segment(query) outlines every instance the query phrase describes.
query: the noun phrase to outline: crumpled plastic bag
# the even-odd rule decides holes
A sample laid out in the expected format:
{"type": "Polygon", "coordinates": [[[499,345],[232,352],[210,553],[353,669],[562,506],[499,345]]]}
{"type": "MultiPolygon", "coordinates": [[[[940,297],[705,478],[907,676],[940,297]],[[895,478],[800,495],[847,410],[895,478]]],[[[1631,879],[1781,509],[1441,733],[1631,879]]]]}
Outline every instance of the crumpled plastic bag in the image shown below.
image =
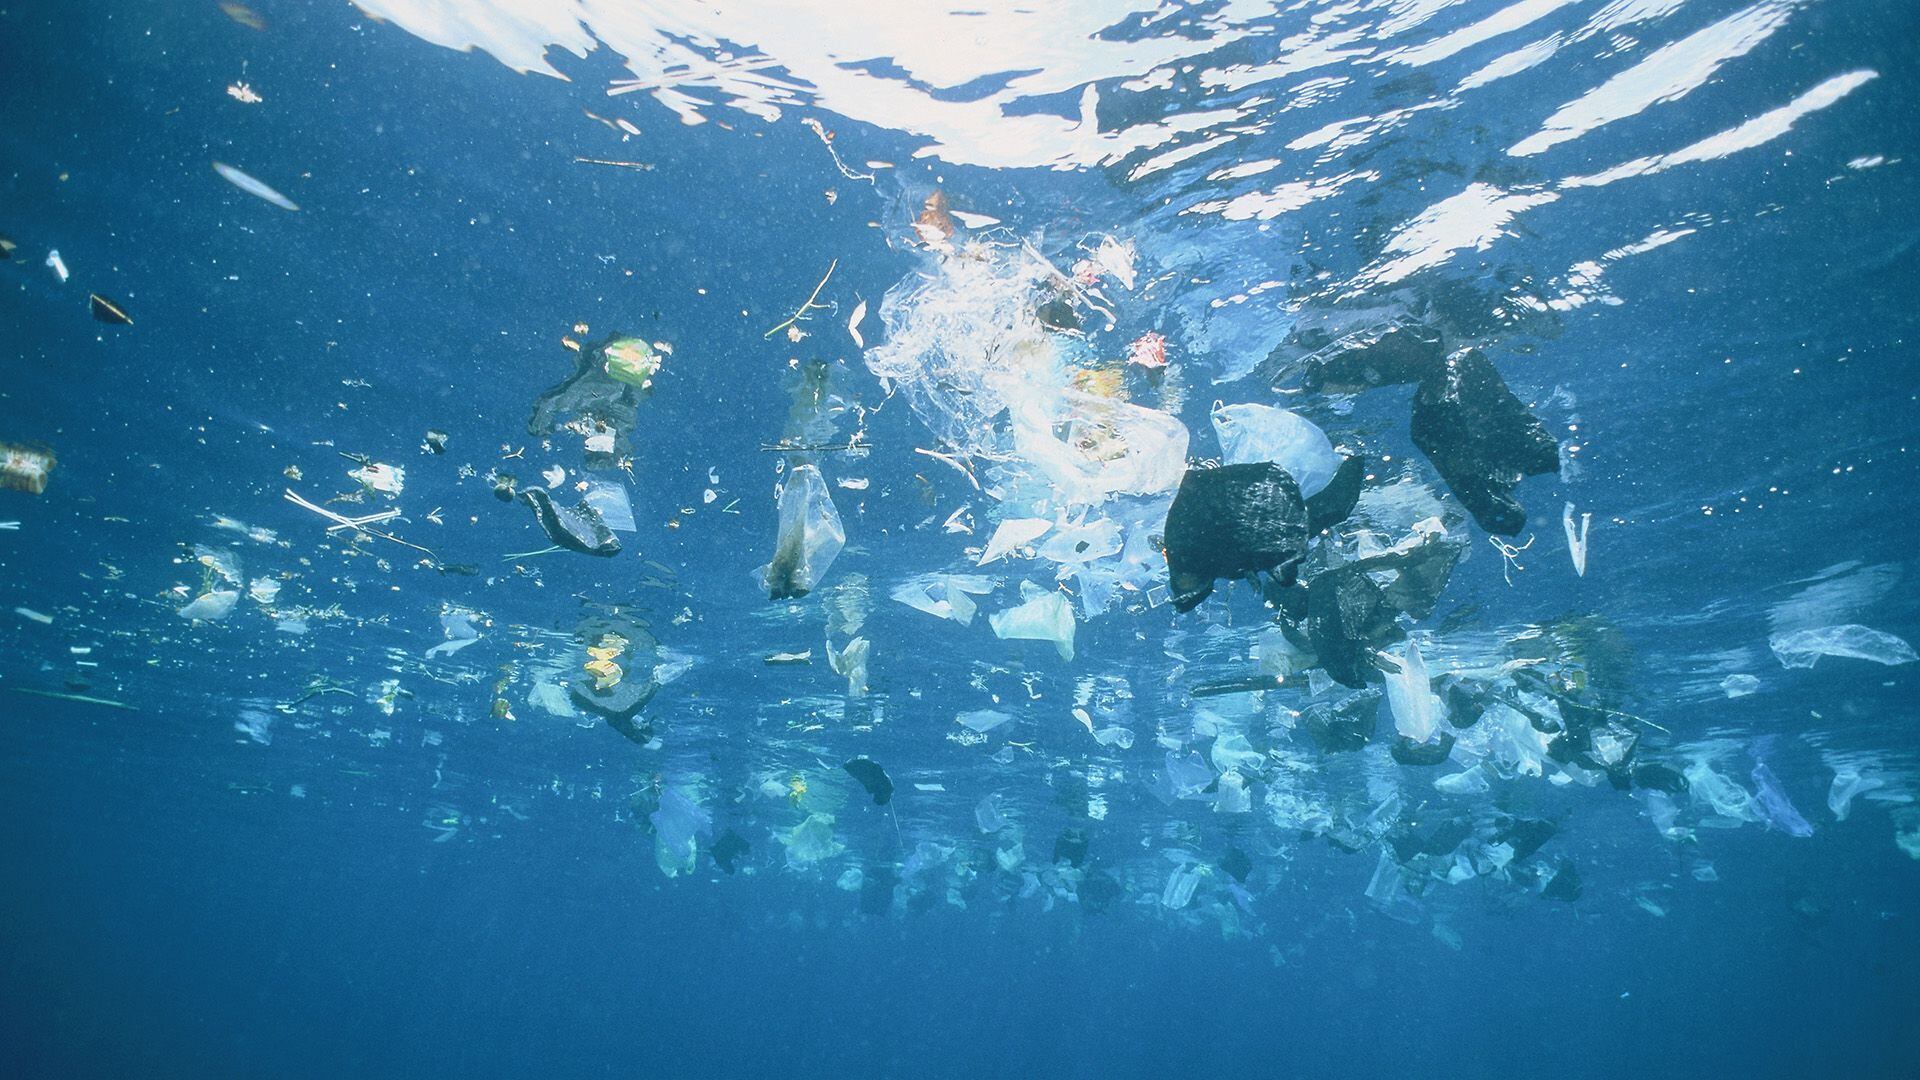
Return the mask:
{"type": "Polygon", "coordinates": [[[808,464],[798,466],[789,474],[779,500],[779,527],[775,553],[770,563],[760,569],[762,583],[772,601],[803,597],[817,586],[845,544],[845,533],[826,482],[816,466],[808,464]]]}
{"type": "Polygon", "coordinates": [[[1856,658],[1891,666],[1912,662],[1920,658],[1909,644],[1899,637],[1858,624],[1839,625],[1805,629],[1774,635],[1769,640],[1770,647],[1783,666],[1789,668],[1812,668],[1821,656],[1856,658]]]}
{"type": "Polygon", "coordinates": [[[1177,487],[1185,470],[1189,436],[1181,421],[1163,412],[1075,390],[1062,390],[1050,400],[1036,396],[1008,401],[1013,451],[1042,473],[1064,503],[1094,503],[1112,494],[1155,494],[1177,487]]]}
{"type": "Polygon", "coordinates": [[[1303,497],[1310,498],[1327,486],[1343,462],[1322,429],[1288,409],[1254,403],[1216,406],[1212,412],[1212,421],[1222,449],[1224,464],[1240,464],[1270,461],[1280,465],[1296,482],[1303,497]]]}
{"type": "Polygon", "coordinates": [[[616,555],[621,549],[620,543],[595,509],[585,501],[572,509],[555,503],[545,488],[528,487],[518,493],[535,511],[537,520],[550,539],[557,545],[577,552],[604,557],[616,555]]]}
{"type": "Polygon", "coordinates": [[[1071,661],[1074,656],[1075,619],[1071,603],[1062,593],[1042,589],[1024,581],[1021,589],[1024,602],[1018,606],[989,615],[989,622],[996,636],[1002,639],[1040,640],[1053,642],[1063,660],[1071,661]]]}

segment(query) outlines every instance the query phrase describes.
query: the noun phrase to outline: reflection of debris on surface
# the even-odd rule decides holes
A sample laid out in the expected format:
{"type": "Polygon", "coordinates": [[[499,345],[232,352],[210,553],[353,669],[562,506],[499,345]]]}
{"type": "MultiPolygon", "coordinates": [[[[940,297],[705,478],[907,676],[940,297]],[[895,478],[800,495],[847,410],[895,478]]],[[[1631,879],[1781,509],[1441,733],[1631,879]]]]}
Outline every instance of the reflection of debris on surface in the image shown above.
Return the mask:
{"type": "Polygon", "coordinates": [[[37,495],[44,493],[52,470],[56,462],[54,452],[43,448],[0,442],[0,489],[21,491],[37,495]]]}
{"type": "Polygon", "coordinates": [[[659,371],[659,352],[640,339],[615,334],[599,345],[579,351],[573,375],[537,397],[527,428],[529,435],[552,436],[564,430],[583,437],[588,468],[610,468],[632,455],[631,434],[636,424],[638,406],[648,398],[652,378],[659,371]]]}
{"type": "Polygon", "coordinates": [[[642,625],[624,617],[595,615],[583,620],[575,629],[574,638],[586,652],[580,668],[566,683],[575,704],[601,717],[620,734],[644,747],[653,740],[652,727],[639,719],[638,714],[660,688],[654,674],[659,655],[657,641],[642,625]]]}

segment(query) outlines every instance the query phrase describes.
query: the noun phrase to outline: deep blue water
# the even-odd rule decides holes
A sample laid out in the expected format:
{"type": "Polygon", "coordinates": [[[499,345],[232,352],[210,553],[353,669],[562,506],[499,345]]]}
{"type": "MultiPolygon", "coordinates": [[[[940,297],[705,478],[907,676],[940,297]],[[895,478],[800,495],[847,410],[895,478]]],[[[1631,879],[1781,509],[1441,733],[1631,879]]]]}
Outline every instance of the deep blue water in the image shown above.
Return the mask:
{"type": "MultiPolygon", "coordinates": [[[[969,160],[1022,138],[946,143],[844,96],[784,103],[776,122],[713,102],[695,127],[644,95],[606,96],[628,73],[608,51],[550,55],[564,82],[435,45],[344,4],[257,3],[258,31],[206,4],[5,5],[0,233],[19,246],[0,271],[0,441],[48,444],[60,459],[44,495],[1,494],[0,649],[0,1070],[9,1075],[1199,1076],[1920,1075],[1912,1040],[1920,865],[1894,838],[1915,829],[1914,667],[1834,657],[1789,670],[1767,645],[1779,609],[1824,570],[1859,586],[1821,614],[1914,641],[1915,436],[1920,25],[1895,2],[1645,4],[1647,18],[1586,34],[1610,7],[1573,2],[1428,64],[1353,58],[1203,94],[1208,77],[1287,56],[1292,35],[1407,20],[1394,45],[1438,41],[1501,10],[1479,2],[1252,13],[1200,5],[1164,22],[1115,18],[1105,39],[1173,40],[1251,29],[1168,70],[1167,87],[1125,88],[1146,69],[1097,70],[1003,111],[1076,117],[1081,83],[1098,83],[1103,134],[1232,107],[1235,142],[1151,172],[1146,159],[1203,136],[1054,163],[969,160]],[[1269,692],[1250,731],[1273,762],[1247,815],[1153,795],[1171,748],[1195,749],[1193,685],[1248,674],[1247,642],[1273,616],[1241,585],[1185,616],[1143,602],[1077,621],[1074,661],[985,626],[1052,570],[1037,560],[972,568],[999,510],[923,449],[940,445],[902,392],[889,397],[843,328],[861,299],[867,346],[890,340],[881,298],[942,272],[908,225],[934,186],[1065,266],[1088,237],[1131,241],[1146,285],[1095,345],[1111,359],[1147,329],[1167,335],[1173,372],[1135,397],[1184,421],[1194,461],[1217,458],[1209,401],[1289,403],[1399,477],[1445,491],[1409,440],[1404,387],[1336,403],[1283,397],[1245,369],[1340,290],[1486,317],[1516,280],[1559,310],[1474,338],[1578,466],[1519,486],[1533,542],[1510,586],[1480,527],[1432,617],[1406,620],[1443,664],[1518,655],[1532,627],[1582,635],[1651,761],[1707,757],[1746,791],[1756,739],[1812,837],[1681,806],[1692,840],[1661,837],[1640,794],[1522,777],[1453,803],[1385,755],[1391,716],[1363,754],[1321,755],[1269,730],[1304,700],[1269,692]],[[590,343],[617,331],[673,345],[633,435],[635,531],[618,558],[501,556],[546,545],[530,510],[494,499],[482,475],[579,466],[579,447],[527,435],[526,411],[590,343]],[[1377,904],[1365,895],[1384,839],[1348,853],[1261,802],[1287,772],[1354,821],[1383,802],[1554,820],[1546,865],[1578,865],[1583,894],[1559,903],[1524,874],[1491,873],[1377,904]],[[775,464],[800,359],[833,360],[834,391],[869,408],[867,456],[825,456],[848,539],[822,587],[800,604],[770,603],[755,577],[776,535],[775,464]],[[531,687],[585,614],[618,606],[693,665],[650,703],[656,746],[536,709],[531,687]],[[1535,155],[1510,153],[1566,104],[1674,42],[1747,11],[1782,20],[1696,85],[1535,155]],[[393,531],[478,574],[443,573],[381,538],[348,539],[281,496],[351,493],[343,451],[406,467],[405,495],[338,510],[405,509],[393,531]],[[1473,186],[1538,198],[1492,234],[1394,282],[1381,279],[1421,215],[1473,186]],[[661,789],[695,776],[707,811],[753,844],[741,874],[720,872],[705,834],[692,873],[664,875],[646,814],[661,789]],[[1124,892],[1105,912],[1032,888],[1061,829],[1081,828],[1124,892]],[[822,656],[828,604],[870,586],[871,693],[853,698],[822,656]],[[233,552],[282,594],[205,623],[175,613],[209,584],[192,545],[233,552]],[[989,570],[1002,582],[967,628],[887,598],[911,574],[989,570]],[[1131,748],[1098,745],[1070,714],[1077,679],[1128,679],[1131,748]],[[782,786],[805,773],[845,850],[816,865],[791,866],[777,837],[804,817],[782,786]],[[1191,905],[1163,901],[1171,848],[1214,867],[1230,843],[1256,856],[1240,903],[1215,868],[1191,905]],[[959,851],[875,914],[837,880],[899,866],[924,844],[959,851]],[[1874,76],[1745,146],[1657,162],[1861,72],[1874,76]],[[1025,835],[1024,863],[998,871],[973,809],[991,791],[1025,835]],[[1342,178],[1305,202],[1247,221],[1195,206],[1342,178]],[[1840,759],[1886,781],[1840,822],[1825,804],[1840,759]],[[901,789],[884,811],[833,767],[856,754],[884,763],[901,789]],[[477,645],[431,660],[445,603],[485,615],[477,645]],[[1588,573],[1573,576],[1558,512],[1567,500],[1594,514],[1588,573]],[[1450,90],[1509,51],[1552,40],[1550,57],[1482,87],[1450,90]],[[955,744],[953,713],[994,706],[1017,714],[984,745],[955,744]],[[838,263],[804,341],[765,336],[838,263]],[[231,162],[300,204],[289,213],[222,182],[210,162],[231,162]],[[1396,119],[1328,157],[1304,136],[1341,121],[1396,119]],[[871,185],[839,175],[804,116],[822,120],[846,162],[891,161],[871,185]],[[132,327],[89,319],[89,291],[123,304],[132,327]],[[19,694],[23,688],[118,700],[133,710],[19,694]],[[265,543],[211,524],[217,514],[275,533],[265,543]],[[812,650],[808,667],[767,666],[769,652],[812,650]],[[1640,176],[1567,184],[1649,158],[1640,176]],[[234,728],[248,714],[271,720],[266,743],[234,728]],[[348,691],[296,701],[318,674],[348,691]],[[1726,675],[1755,676],[1758,692],[1729,698],[1726,675]],[[635,124],[627,140],[582,110],[635,124]],[[975,534],[941,527],[966,504],[975,534]],[[276,628],[298,605],[306,634],[276,628]],[[57,247],[71,281],[40,264],[57,247]]],[[[947,86],[921,105],[992,95],[1005,77],[947,86]]]]}

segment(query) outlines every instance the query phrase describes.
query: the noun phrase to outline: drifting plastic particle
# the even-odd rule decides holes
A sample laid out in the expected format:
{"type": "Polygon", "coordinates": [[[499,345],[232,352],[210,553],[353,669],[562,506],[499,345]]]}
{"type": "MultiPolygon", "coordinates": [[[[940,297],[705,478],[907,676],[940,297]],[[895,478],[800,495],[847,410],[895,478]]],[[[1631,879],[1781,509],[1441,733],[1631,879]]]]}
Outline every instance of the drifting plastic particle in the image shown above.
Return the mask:
{"type": "Polygon", "coordinates": [[[19,616],[30,621],[50,626],[54,621],[54,617],[26,607],[16,607],[13,612],[19,616]]]}
{"type": "Polygon", "coordinates": [[[59,281],[64,284],[69,280],[69,271],[62,257],[57,249],[51,249],[43,264],[53,270],[59,281]]]}
{"type": "Polygon", "coordinates": [[[268,185],[235,167],[216,161],[212,165],[220,176],[241,190],[288,211],[296,211],[300,209],[298,205],[268,185]]]}

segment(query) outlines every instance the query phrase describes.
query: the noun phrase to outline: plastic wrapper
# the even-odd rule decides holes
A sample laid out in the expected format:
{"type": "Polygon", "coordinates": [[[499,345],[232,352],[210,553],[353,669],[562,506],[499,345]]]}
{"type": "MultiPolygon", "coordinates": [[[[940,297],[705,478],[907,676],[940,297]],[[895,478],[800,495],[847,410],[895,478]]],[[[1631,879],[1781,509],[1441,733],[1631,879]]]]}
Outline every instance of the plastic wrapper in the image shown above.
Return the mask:
{"type": "Polygon", "coordinates": [[[1881,788],[1886,784],[1882,778],[1863,775],[1858,769],[1850,765],[1837,766],[1827,798],[1827,804],[1836,821],[1845,821],[1849,815],[1853,799],[1858,795],[1881,788]]]}
{"type": "Polygon", "coordinates": [[[1440,701],[1431,691],[1426,668],[1416,643],[1409,641],[1402,658],[1392,658],[1398,669],[1385,676],[1386,696],[1399,734],[1416,744],[1432,742],[1440,732],[1445,710],[1440,701]]]}
{"type": "Polygon", "coordinates": [[[1307,544],[1306,509],[1297,484],[1282,468],[1269,462],[1187,471],[1167,516],[1164,538],[1175,610],[1188,612],[1211,594],[1215,579],[1233,579],[1264,571],[1276,571],[1288,582],[1294,566],[1305,556],[1307,544]]]}
{"type": "Polygon", "coordinates": [[[616,555],[621,549],[620,543],[595,510],[585,502],[571,508],[556,503],[544,488],[530,487],[521,490],[518,495],[532,507],[543,530],[554,544],[580,553],[606,557],[616,555]]]}
{"type": "Polygon", "coordinates": [[[818,585],[845,544],[845,534],[826,482],[815,465],[801,465],[790,471],[779,499],[779,526],[775,553],[770,563],[761,570],[762,583],[772,601],[804,597],[818,585]]]}

